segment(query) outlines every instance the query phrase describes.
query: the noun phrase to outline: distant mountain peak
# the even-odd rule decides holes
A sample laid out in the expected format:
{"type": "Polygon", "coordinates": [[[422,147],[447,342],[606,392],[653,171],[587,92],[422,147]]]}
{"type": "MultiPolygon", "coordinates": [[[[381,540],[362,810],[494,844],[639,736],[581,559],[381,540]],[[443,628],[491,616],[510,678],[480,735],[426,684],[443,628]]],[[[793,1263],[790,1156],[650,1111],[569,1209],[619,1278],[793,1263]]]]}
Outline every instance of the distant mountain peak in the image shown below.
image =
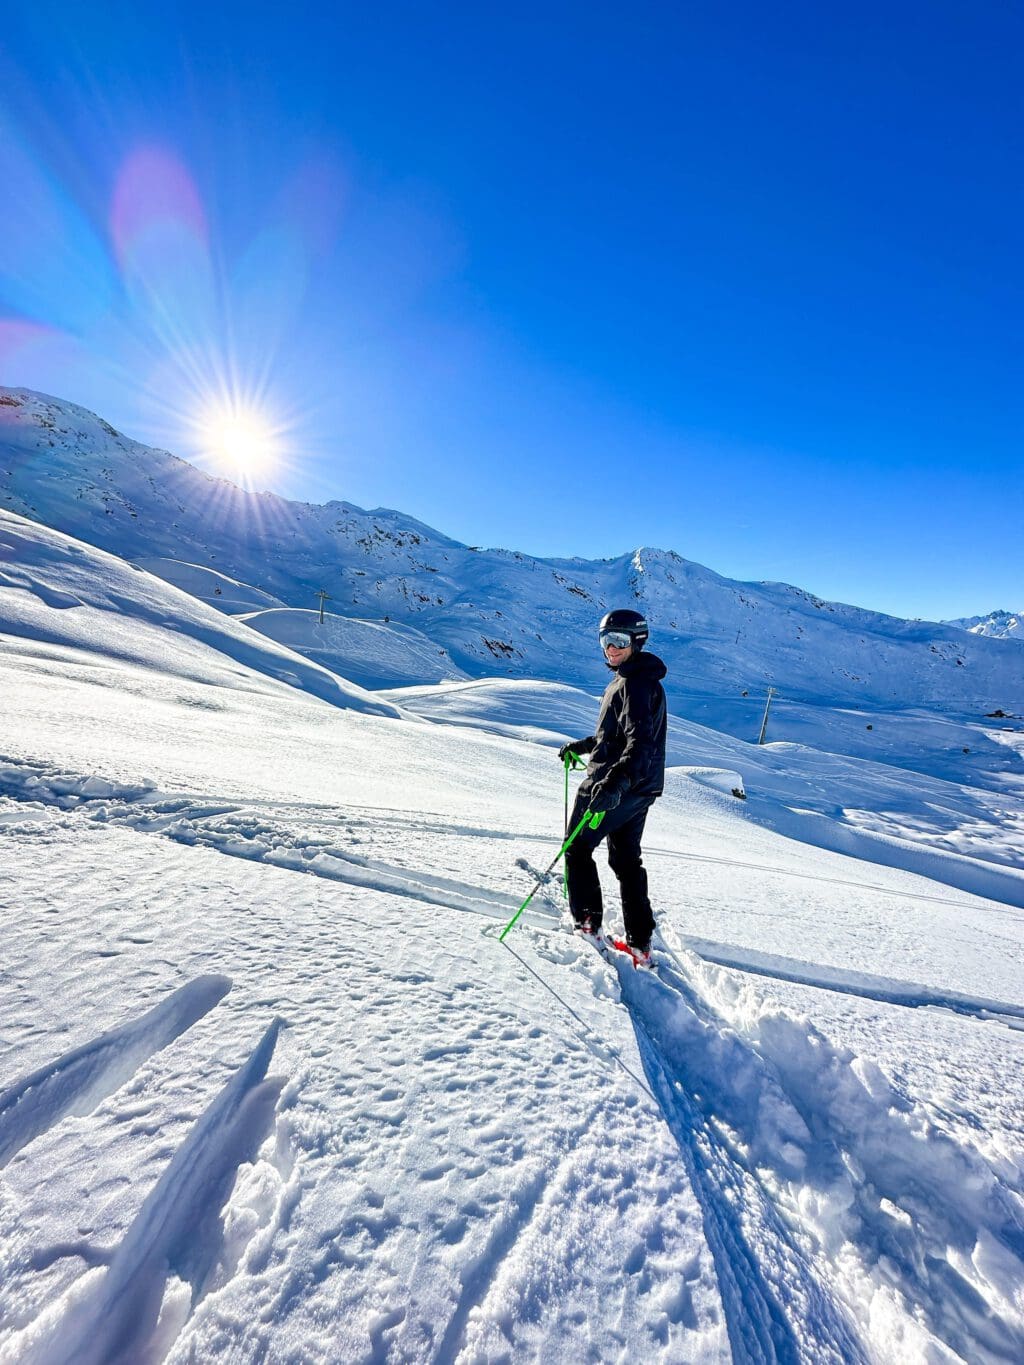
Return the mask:
{"type": "Polygon", "coordinates": [[[1013,612],[999,609],[984,615],[954,619],[944,622],[975,635],[1001,639],[1024,639],[1024,611],[1013,612]]]}

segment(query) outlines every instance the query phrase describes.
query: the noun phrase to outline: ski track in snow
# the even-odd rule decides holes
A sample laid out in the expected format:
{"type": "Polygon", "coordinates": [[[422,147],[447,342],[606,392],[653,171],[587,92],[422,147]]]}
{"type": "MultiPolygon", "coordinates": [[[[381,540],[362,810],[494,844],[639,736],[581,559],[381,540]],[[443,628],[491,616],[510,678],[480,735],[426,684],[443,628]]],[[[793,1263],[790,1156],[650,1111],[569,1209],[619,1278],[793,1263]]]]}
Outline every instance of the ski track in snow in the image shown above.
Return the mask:
{"type": "Polygon", "coordinates": [[[672,1079],[658,1050],[638,1024],[642,1056],[667,1121],[680,1146],[686,1170],[702,1205],[705,1231],[714,1256],[734,1360],[791,1363],[810,1360],[839,1364],[862,1362],[866,1357],[842,1310],[817,1281],[808,1261],[760,1185],[730,1152],[687,1095],[682,1081],[672,1079]]]}
{"type": "Polygon", "coordinates": [[[703,1210],[735,1361],[867,1361],[872,1348],[856,1334],[855,1313],[866,1336],[872,1313],[892,1313],[894,1298],[909,1321],[905,1345],[914,1358],[927,1358],[927,1341],[914,1327],[915,1311],[931,1335],[969,1361],[982,1346],[986,1360],[1018,1361],[1024,1352],[1024,1180],[1019,1172],[997,1174],[983,1156],[943,1133],[927,1110],[899,1097],[876,1066],[839,1050],[809,1022],[780,1011],[762,1011],[746,1035],[717,1015],[709,996],[730,992],[728,977],[688,954],[690,966],[664,944],[657,976],[634,971],[622,954],[609,954],[652,1089],[676,1139],[703,1210]],[[834,1267],[828,1284],[813,1265],[834,1267]]]}
{"type": "MultiPolygon", "coordinates": [[[[1024,1171],[995,1171],[981,1153],[951,1138],[924,1107],[897,1095],[877,1066],[835,1047],[811,1022],[782,1011],[759,1010],[746,1028],[716,1011],[736,993],[727,973],[663,942],[657,975],[635,971],[622,954],[607,955],[631,1019],[648,1080],[679,1147],[689,1179],[702,1205],[706,1235],[714,1256],[734,1360],[755,1362],[854,1362],[874,1359],[870,1338],[871,1316],[906,1315],[905,1344],[909,1357],[928,1359],[928,1344],[942,1343],[966,1360],[1019,1361],[1024,1351],[1024,1171]]],[[[564,953],[553,953],[534,929],[532,937],[541,956],[564,962],[564,953]]]]}
{"type": "MultiPolygon", "coordinates": [[[[661,1066],[677,1106],[704,1111],[704,1120],[719,1132],[727,1124],[781,1192],[781,1198],[828,1256],[821,1264],[844,1263],[836,1233],[858,1254],[843,1290],[851,1307],[894,1292],[890,1282],[894,1266],[907,1310],[913,1304],[936,1337],[968,1360],[982,1346],[993,1359],[1019,1360],[1024,1353],[1024,1182],[1019,1171],[996,1173],[980,1153],[948,1136],[924,1107],[898,1096],[877,1066],[835,1047],[813,1024],[782,1011],[759,1010],[745,1028],[738,1011],[726,1025],[710,1002],[727,1003],[733,989],[726,976],[692,956],[688,964],[671,950],[655,983],[619,967],[626,1002],[656,1071],[661,1066]]],[[[810,1303],[799,1319],[806,1325],[820,1320],[810,1303]]],[[[822,1342],[810,1349],[811,1358],[826,1359],[822,1342]]],[[[742,1160],[743,1175],[749,1175],[751,1162],[742,1160]]]]}
{"type": "MultiPolygon", "coordinates": [[[[435,821],[413,813],[384,820],[377,813],[352,810],[333,818],[348,841],[343,847],[336,836],[311,836],[306,822],[290,827],[276,806],[270,810],[186,795],[161,795],[143,787],[119,787],[99,779],[55,772],[42,765],[8,763],[0,767],[0,796],[80,811],[90,819],[211,848],[224,854],[484,916],[505,922],[523,899],[518,893],[467,885],[463,879],[432,874],[416,862],[404,867],[361,856],[353,850],[361,831],[388,823],[420,835],[509,839],[508,833],[435,821]]],[[[706,960],[755,974],[904,1007],[944,1009],[980,1021],[994,1021],[1024,1032],[1024,1005],[818,966],[688,936],[686,946],[706,960]]],[[[879,893],[956,907],[962,902],[878,887],[879,893]]],[[[797,871],[733,859],[732,866],[796,877],[805,875],[797,871]]],[[[540,897],[526,917],[541,926],[560,914],[558,906],[540,912],[540,897]]],[[[687,857],[704,862],[720,860],[651,847],[644,856],[687,857]]],[[[514,863],[536,877],[541,872],[522,856],[514,863]]],[[[550,836],[516,835],[520,844],[534,838],[550,845],[550,836]]],[[[332,823],[319,815],[315,824],[332,823]]]]}
{"type": "MultiPolygon", "coordinates": [[[[618,977],[619,996],[632,1021],[650,1088],[634,1076],[639,1086],[656,1101],[678,1145],[686,1175],[701,1205],[705,1235],[713,1256],[733,1360],[768,1365],[796,1365],[800,1361],[855,1365],[868,1361],[844,1309],[817,1279],[809,1261],[766,1194],[752,1166],[735,1156],[707,1116],[702,1115],[686,1091],[685,1082],[643,1024],[643,992],[659,985],[656,977],[636,971],[622,953],[597,954],[609,963],[618,977]]],[[[552,953],[541,947],[542,957],[563,962],[581,954],[552,953]]]]}
{"type": "MultiPolygon", "coordinates": [[[[223,1236],[208,1226],[197,1240],[218,1263],[206,1278],[183,1255],[177,1232],[201,1210],[179,1157],[160,1148],[162,1173],[112,1252],[91,1238],[77,1246],[46,1234],[49,1224],[65,1239],[63,1223],[45,1212],[66,1200],[54,1192],[34,1215],[32,1170],[47,1150],[44,1136],[12,1162],[11,1197],[29,1201],[29,1219],[1,1211],[24,1228],[4,1267],[0,1319],[6,1318],[5,1360],[72,1358],[95,1324],[110,1360],[203,1360],[227,1332],[239,1359],[271,1359],[284,1322],[291,1341],[309,1343],[311,1360],[613,1359],[633,1349],[644,1359],[726,1361],[709,1257],[694,1244],[700,1215],[651,1106],[632,1084],[594,1064],[617,1006],[597,998],[587,1042],[548,1029],[544,1001],[511,1002],[480,969],[496,950],[473,929],[481,961],[471,966],[439,945],[429,957],[396,930],[417,903],[335,883],[228,858],[224,874],[240,887],[266,887],[267,910],[246,905],[208,924],[210,948],[231,955],[237,1020],[261,1006],[285,1013],[293,1036],[304,1039],[292,1097],[282,1096],[276,1147],[292,1155],[268,1180],[266,1147],[229,1199],[223,1236]],[[331,1033],[350,1019],[354,1043],[340,1048],[331,1033]],[[383,934],[383,948],[364,938],[367,921],[383,934]],[[334,1305],[325,1349],[324,1294],[334,1305]]],[[[122,893],[110,902],[102,867],[130,859],[135,831],[45,810],[44,842],[98,870],[65,927],[86,961],[107,930],[91,926],[96,898],[133,941],[174,866],[196,863],[199,885],[219,876],[210,849],[144,840],[122,893]]],[[[173,937],[173,918],[152,928],[153,943],[108,958],[106,969],[128,980],[173,937]]],[[[139,1112],[134,1080],[98,1112],[96,1142],[139,1112]]],[[[208,1188],[207,1161],[230,1147],[203,1118],[194,1129],[208,1134],[193,1155],[198,1181],[208,1188]]],[[[40,837],[30,825],[21,840],[28,859],[40,837]]],[[[95,1165],[95,1150],[81,1162],[83,1176],[95,1165]]],[[[124,1144],[116,1166],[133,1169],[124,1144]]]]}
{"type": "MultiPolygon", "coordinates": [[[[732,1347],[738,1360],[855,1360],[871,1358],[850,1328],[855,1306],[896,1294],[886,1281],[895,1278],[910,1286],[918,1311],[936,1335],[970,1359],[972,1346],[983,1345],[988,1360],[1017,1360],[1024,1349],[1024,1203],[1024,1176],[1018,1169],[996,1173],[980,1154],[942,1132],[932,1115],[898,1095],[874,1065],[836,1048],[808,1021],[764,1011],[748,1040],[717,1017],[708,997],[735,994],[731,975],[681,948],[690,968],[664,943],[660,973],[653,979],[612,955],[650,1085],[679,1141],[690,1178],[704,1209],[709,1243],[715,1250],[732,1347]],[[817,1282],[787,1225],[794,1220],[806,1244],[837,1258],[852,1246],[860,1259],[855,1272],[831,1291],[817,1282]],[[792,1156],[798,1173],[814,1172],[805,1188],[783,1160],[781,1193],[769,1197],[760,1161],[778,1166],[780,1154],[792,1156]],[[807,1338],[798,1342],[785,1324],[802,1292],[797,1318],[807,1338]],[[837,1243],[832,1223],[854,1224],[837,1243]],[[759,1221],[751,1250],[749,1223],[759,1221]],[[741,1141],[724,1135],[732,1122],[741,1141]],[[652,1008],[659,989],[669,997],[652,1008]],[[774,1283],[764,1273],[774,1260],[774,1283]]],[[[883,992],[864,990],[865,998],[914,1007],[938,1005],[987,1018],[1014,1008],[931,993],[890,1000],[883,992]]],[[[542,957],[562,963],[569,959],[534,928],[530,932],[542,957]]],[[[547,982],[551,994],[567,1009],[559,992],[547,982]]],[[[802,979],[793,971],[780,979],[802,979]]]]}
{"type": "MultiPolygon", "coordinates": [[[[677,1147],[686,1184],[696,1196],[717,1275],[730,1349],[736,1362],[872,1360],[872,1317],[901,1318],[907,1352],[926,1354],[938,1341],[968,1360],[979,1345],[987,1360],[1018,1360],[1024,1352],[1024,1229],[1019,1172],[996,1172],[979,1152],[950,1136],[924,1107],[898,1094],[873,1064],[837,1048],[807,1020],[779,1011],[743,1008],[733,974],[714,963],[715,944],[701,957],[665,942],[656,977],[636,972],[624,962],[583,962],[594,954],[543,930],[558,910],[549,902],[525,935],[541,961],[588,971],[596,999],[626,1007],[648,1085],[583,1020],[548,978],[541,983],[575,1017],[582,1051],[622,1070],[657,1104],[677,1147]]],[[[223,1243],[216,1223],[239,1165],[252,1160],[271,1123],[281,1084],[263,1081],[277,1028],[196,1124],[114,1252],[67,1249],[97,1268],[0,1351],[0,1360],[159,1360],[194,1314],[223,1243]]],[[[57,807],[98,827],[161,834],[177,842],[500,921],[518,905],[520,896],[372,859],[233,804],[120,787],[22,765],[0,769],[0,791],[21,803],[24,820],[57,807]]],[[[515,1166],[500,1213],[481,1228],[450,1282],[448,1317],[383,1294],[379,1310],[365,1319],[370,1361],[390,1360],[396,1348],[442,1361],[500,1358],[529,1319],[530,1296],[549,1304],[551,1286],[522,1287],[527,1246],[550,1240],[565,1197],[579,1188],[580,1172],[557,1153],[533,1160],[512,1145],[515,1166]],[[430,1317],[446,1324],[437,1340],[423,1336],[430,1317]]],[[[65,1114],[86,1113],[223,996],[227,980],[206,976],[182,988],[163,1004],[36,1071],[0,1096],[0,1152],[10,1156],[65,1114]]],[[[1015,1023],[1024,1009],[952,993],[902,990],[750,953],[729,966],[899,1005],[938,1005],[971,1017],[1015,1023]]],[[[280,1288],[276,1309],[303,1301],[315,1280],[300,1277],[280,1288]]],[[[602,1118],[592,1108],[565,1142],[576,1153],[602,1118]]],[[[371,1210],[337,1229],[348,1240],[361,1228],[390,1228],[371,1210]]],[[[446,1064],[470,1043],[423,1050],[424,1065],[446,1064]]],[[[667,1320],[684,1325],[691,1315],[684,1281],[667,1320]]],[[[452,1238],[461,1242],[464,1213],[452,1221],[452,1238]]],[[[360,826],[357,813],[343,817],[350,836],[360,826]]]]}
{"type": "Polygon", "coordinates": [[[778,956],[713,942],[690,935],[683,935],[682,942],[689,950],[705,961],[752,974],[858,997],[904,1008],[945,1010],[965,1018],[997,1022],[1017,1031],[1024,1031],[1024,1006],[918,984],[914,985],[832,967],[826,968],[778,956]]]}
{"type": "Polygon", "coordinates": [[[431,904],[507,918],[519,904],[513,894],[477,889],[467,895],[464,882],[427,873],[414,866],[399,868],[368,859],[330,838],[311,838],[305,830],[293,831],[236,805],[182,796],[157,797],[143,788],[118,788],[96,779],[78,779],[65,775],[9,765],[0,768],[0,795],[72,809],[85,806],[90,819],[125,826],[144,833],[158,833],[184,844],[209,846],[224,854],[308,873],[370,889],[403,895],[431,904]]]}
{"type": "Polygon", "coordinates": [[[228,978],[211,974],[188,983],[134,1022],[126,1023],[77,1048],[18,1081],[0,1093],[0,1169],[20,1150],[66,1115],[83,1115],[92,1111],[104,1098],[118,1090],[149,1056],[167,1046],[220,1001],[231,987],[228,978]]]}
{"type": "Polygon", "coordinates": [[[160,1361],[186,1320],[216,1263],[222,1247],[221,1210],[232,1188],[239,1166],[252,1160],[272,1125],[275,1106],[285,1081],[264,1079],[281,1027],[274,1023],[252,1055],[203,1114],[176,1153],[105,1268],[86,1274],[67,1298],[0,1349],[0,1361],[20,1361],[27,1365],[121,1365],[160,1361]],[[165,1292],[172,1276],[189,1291],[173,1293],[165,1305],[165,1292]]]}

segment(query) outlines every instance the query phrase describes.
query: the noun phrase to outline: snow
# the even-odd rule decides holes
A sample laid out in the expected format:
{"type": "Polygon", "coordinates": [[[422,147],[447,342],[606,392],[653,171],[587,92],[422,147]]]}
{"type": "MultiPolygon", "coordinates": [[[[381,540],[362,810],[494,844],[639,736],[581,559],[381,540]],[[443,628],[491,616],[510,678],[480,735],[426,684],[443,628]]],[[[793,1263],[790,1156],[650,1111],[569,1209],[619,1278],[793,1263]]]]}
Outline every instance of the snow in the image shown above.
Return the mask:
{"type": "Polygon", "coordinates": [[[383,623],[349,617],[326,615],[321,623],[318,611],[293,608],[278,608],[240,614],[239,619],[255,630],[365,687],[380,688],[393,685],[397,679],[433,682],[466,677],[464,672],[449,661],[446,650],[437,646],[420,631],[397,623],[383,623]]]}
{"type": "Polygon", "coordinates": [[[192,564],[169,558],[140,556],[134,559],[134,565],[161,578],[220,611],[230,615],[239,615],[269,608],[284,607],[283,603],[269,594],[203,565],[192,564]]]}
{"type": "MultiPolygon", "coordinates": [[[[1024,828],[1019,796],[1024,775],[1003,779],[1004,793],[966,782],[951,782],[874,761],[846,757],[795,744],[752,745],[684,720],[670,718],[667,753],[679,776],[729,795],[737,788],[749,796],[748,818],[797,840],[898,867],[910,867],[947,884],[1024,906],[1024,878],[1019,861],[1024,828]]],[[[435,721],[551,743],[584,734],[592,727],[598,699],[573,688],[551,684],[488,681],[396,689],[379,693],[405,710],[435,721]]],[[[980,784],[990,776],[983,749],[967,772],[980,784]]],[[[918,733],[945,728],[945,720],[917,717],[918,733]]],[[[905,727],[905,716],[890,721],[905,727]]]]}
{"type": "Polygon", "coordinates": [[[603,687],[603,665],[593,646],[596,621],[610,607],[635,602],[653,622],[655,646],[669,665],[667,685],[674,714],[745,740],[757,739],[768,685],[776,689],[768,738],[879,761],[950,780],[966,779],[998,788],[1020,770],[1016,762],[985,735],[984,716],[998,709],[1017,717],[1024,713],[1024,639],[992,638],[947,624],[902,620],[823,599],[787,584],[735,582],[666,549],[643,547],[605,561],[540,559],[516,552],[470,548],[402,513],[333,501],[319,506],[243,491],[170,455],[132,441],[83,408],[26,390],[0,388],[0,506],[137,563],[231,615],[250,614],[253,626],[364,687],[397,687],[453,679],[507,678],[569,683],[591,693],[603,687]],[[312,627],[322,588],[331,625],[312,627]]]}
{"type": "MultiPolygon", "coordinates": [[[[559,845],[564,810],[556,744],[591,730],[601,679],[449,678],[373,692],[120,558],[10,513],[0,513],[0,900],[6,937],[0,1001],[0,1361],[739,1361],[1006,1362],[1024,1357],[1024,906],[1019,747],[986,722],[1002,760],[967,754],[958,779],[893,762],[795,741],[756,746],[674,713],[666,794],[652,810],[644,847],[661,928],[654,975],[600,956],[566,930],[557,879],[540,891],[504,945],[497,937],[559,845]]],[[[953,713],[920,706],[910,720],[937,754],[953,713]]],[[[372,655],[369,630],[338,645],[372,655]]],[[[907,718],[875,707],[885,734],[907,718]]],[[[306,633],[314,623],[292,606],[286,621],[306,633]]]]}
{"type": "Polygon", "coordinates": [[[110,556],[0,510],[0,588],[5,590],[1,623],[5,634],[21,636],[80,659],[93,654],[211,686],[222,685],[229,674],[270,693],[282,687],[297,687],[337,704],[375,712],[395,714],[394,708],[323,669],[269,643],[186,594],[110,556]]]}
{"type": "Polygon", "coordinates": [[[1000,609],[984,615],[949,620],[946,624],[953,625],[973,634],[1002,639],[1019,638],[1024,634],[1024,612],[1012,612],[1000,609]]]}

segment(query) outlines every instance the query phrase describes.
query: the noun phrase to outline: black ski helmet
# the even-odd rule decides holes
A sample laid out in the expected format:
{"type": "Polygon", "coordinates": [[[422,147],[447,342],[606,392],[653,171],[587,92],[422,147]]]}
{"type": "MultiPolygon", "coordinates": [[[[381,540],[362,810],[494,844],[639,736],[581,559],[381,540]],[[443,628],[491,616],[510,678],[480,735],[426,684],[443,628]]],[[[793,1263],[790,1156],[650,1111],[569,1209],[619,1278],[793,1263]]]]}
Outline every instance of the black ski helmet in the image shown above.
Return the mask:
{"type": "Polygon", "coordinates": [[[629,634],[633,642],[633,648],[639,651],[649,638],[649,628],[646,618],[637,611],[630,609],[616,609],[607,613],[602,619],[599,626],[599,636],[607,631],[621,631],[629,634]]]}

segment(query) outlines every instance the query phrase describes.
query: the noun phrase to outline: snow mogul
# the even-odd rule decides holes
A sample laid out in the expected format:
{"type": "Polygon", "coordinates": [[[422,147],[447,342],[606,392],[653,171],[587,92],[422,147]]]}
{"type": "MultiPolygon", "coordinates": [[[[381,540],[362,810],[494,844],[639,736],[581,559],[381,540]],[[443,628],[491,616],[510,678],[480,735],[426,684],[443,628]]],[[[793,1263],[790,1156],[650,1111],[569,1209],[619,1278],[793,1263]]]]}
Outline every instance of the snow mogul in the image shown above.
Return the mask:
{"type": "Polygon", "coordinates": [[[642,862],[641,840],[649,808],[663,792],[667,720],[666,700],[662,680],[668,671],[662,659],[644,649],[650,635],[647,620],[635,610],[619,609],[607,613],[600,622],[599,639],[607,667],[615,674],[604,693],[594,735],[562,745],[558,758],[589,756],[586,775],[578,790],[569,826],[573,830],[588,810],[605,814],[596,831],[586,824],[564,855],[569,905],[576,929],[585,934],[599,936],[603,918],[602,892],[593,854],[600,841],[607,839],[609,865],[619,882],[626,941],[637,965],[650,967],[650,943],[655,924],[648,894],[647,874],[642,862]]]}

